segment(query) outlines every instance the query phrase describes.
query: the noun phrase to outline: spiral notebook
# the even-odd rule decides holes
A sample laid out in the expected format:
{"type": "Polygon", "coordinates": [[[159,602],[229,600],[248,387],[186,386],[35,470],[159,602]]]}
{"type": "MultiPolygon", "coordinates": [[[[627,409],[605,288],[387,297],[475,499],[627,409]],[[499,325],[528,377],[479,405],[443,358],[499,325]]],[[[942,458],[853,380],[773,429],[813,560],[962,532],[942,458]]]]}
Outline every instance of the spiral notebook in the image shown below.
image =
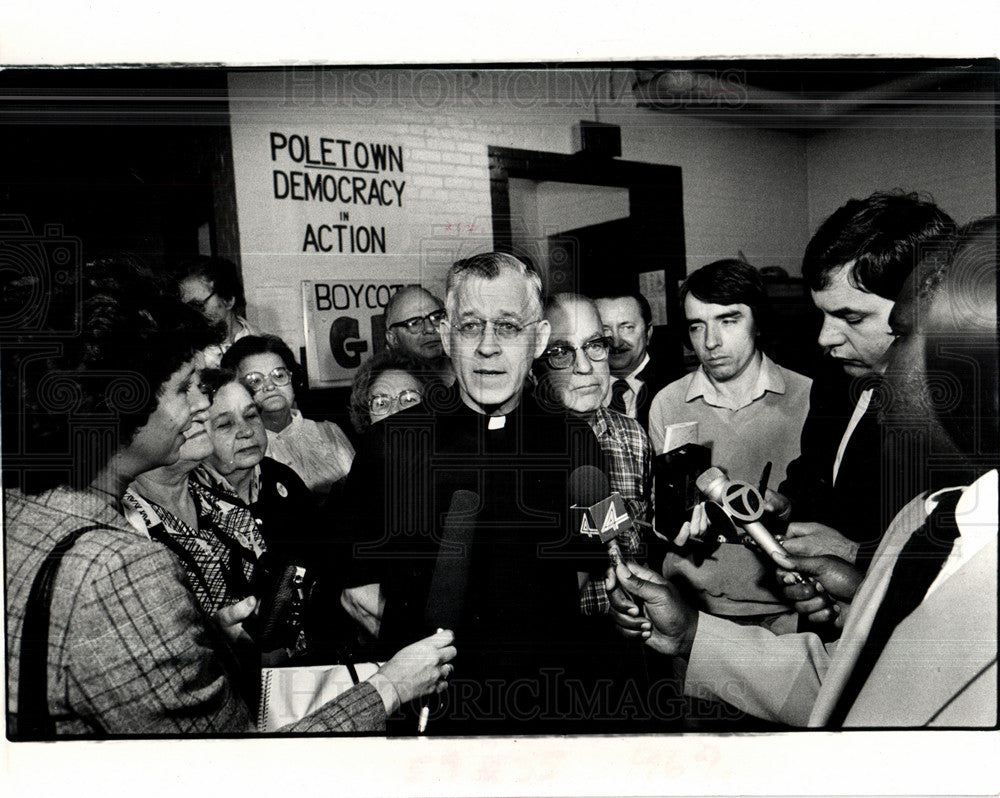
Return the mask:
{"type": "Polygon", "coordinates": [[[382,663],[362,662],[348,665],[327,665],[263,668],[261,674],[261,698],[258,716],[258,732],[274,732],[305,717],[375,673],[382,663]]]}

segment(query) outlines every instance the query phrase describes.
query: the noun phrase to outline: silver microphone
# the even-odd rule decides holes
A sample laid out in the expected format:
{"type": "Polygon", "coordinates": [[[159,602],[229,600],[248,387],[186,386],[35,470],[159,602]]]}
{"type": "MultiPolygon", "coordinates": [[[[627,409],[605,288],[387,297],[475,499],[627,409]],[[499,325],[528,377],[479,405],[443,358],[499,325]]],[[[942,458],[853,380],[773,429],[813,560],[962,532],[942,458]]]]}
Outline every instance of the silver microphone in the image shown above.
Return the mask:
{"type": "MultiPolygon", "coordinates": [[[[729,517],[739,524],[764,552],[781,567],[786,567],[775,560],[776,557],[789,558],[790,554],[759,521],[763,513],[764,500],[759,491],[750,484],[730,479],[723,470],[713,466],[701,474],[696,481],[696,486],[703,495],[720,505],[729,517]]],[[[791,572],[799,583],[812,582],[796,572],[791,572]]]]}

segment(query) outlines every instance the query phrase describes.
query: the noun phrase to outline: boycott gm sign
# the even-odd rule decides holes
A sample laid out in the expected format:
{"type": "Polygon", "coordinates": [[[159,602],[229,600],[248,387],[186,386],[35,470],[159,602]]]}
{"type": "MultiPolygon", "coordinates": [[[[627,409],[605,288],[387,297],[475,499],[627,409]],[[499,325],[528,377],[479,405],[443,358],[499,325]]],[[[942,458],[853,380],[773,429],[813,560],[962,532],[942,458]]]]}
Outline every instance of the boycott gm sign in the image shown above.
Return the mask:
{"type": "Polygon", "coordinates": [[[347,280],[333,280],[315,281],[307,280],[302,282],[303,315],[310,387],[331,387],[351,385],[356,370],[364,360],[383,348],[385,339],[384,309],[392,295],[407,283],[388,283],[347,280]]]}

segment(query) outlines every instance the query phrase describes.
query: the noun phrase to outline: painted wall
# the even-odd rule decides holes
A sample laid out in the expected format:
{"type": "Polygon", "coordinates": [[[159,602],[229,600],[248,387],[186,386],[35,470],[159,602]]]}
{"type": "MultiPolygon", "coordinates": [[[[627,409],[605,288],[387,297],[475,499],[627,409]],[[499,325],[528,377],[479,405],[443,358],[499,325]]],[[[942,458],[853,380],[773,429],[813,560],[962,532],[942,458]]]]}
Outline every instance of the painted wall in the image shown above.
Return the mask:
{"type": "Polygon", "coordinates": [[[996,185],[997,181],[994,119],[991,114],[970,114],[966,112],[947,119],[936,118],[933,124],[914,124],[911,120],[882,118],[879,128],[866,127],[831,130],[815,136],[807,143],[808,191],[808,227],[811,232],[831,213],[849,198],[866,196],[877,190],[901,189],[929,194],[938,205],[960,223],[996,212],[996,185]]]}
{"type": "MultiPolygon", "coordinates": [[[[451,261],[493,246],[487,148],[492,145],[562,153],[573,153],[572,126],[581,119],[597,119],[622,126],[622,159],[681,166],[684,189],[685,235],[689,270],[720,257],[734,256],[741,249],[756,266],[779,264],[795,272],[807,236],[806,143],[800,136],[785,132],[739,128],[636,108],[630,89],[632,73],[584,70],[553,72],[530,71],[448,72],[438,70],[316,71],[229,74],[234,167],[243,271],[251,321],[284,337],[294,348],[304,344],[301,280],[369,280],[380,284],[419,281],[438,288],[451,261]],[[320,139],[398,146],[404,168],[375,177],[406,182],[399,205],[376,207],[275,197],[273,171],[321,171],[289,162],[289,147],[273,151],[271,133],[310,139],[312,160],[320,160],[320,139]],[[305,230],[323,225],[366,225],[385,230],[385,252],[310,251],[305,230]]],[[[327,145],[330,175],[356,174],[336,170],[359,167],[334,144],[327,145]]]]}

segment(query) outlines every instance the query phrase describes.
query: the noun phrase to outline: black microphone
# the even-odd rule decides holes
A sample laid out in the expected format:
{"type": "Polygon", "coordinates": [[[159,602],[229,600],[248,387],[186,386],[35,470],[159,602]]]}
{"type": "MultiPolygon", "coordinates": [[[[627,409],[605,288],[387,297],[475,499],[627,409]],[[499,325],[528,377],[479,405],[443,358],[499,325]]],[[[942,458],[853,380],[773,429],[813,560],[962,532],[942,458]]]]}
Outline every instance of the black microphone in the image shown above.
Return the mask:
{"type": "Polygon", "coordinates": [[[451,503],[443,524],[442,537],[430,585],[424,618],[426,627],[432,630],[437,628],[454,629],[459,625],[465,602],[472,540],[481,499],[477,493],[466,490],[458,490],[453,493],[451,503]]]}
{"type": "MultiPolygon", "coordinates": [[[[458,490],[453,493],[451,503],[443,524],[442,537],[430,584],[424,619],[425,625],[432,630],[455,629],[459,626],[464,610],[472,541],[481,500],[477,493],[466,490],[458,490]]],[[[422,734],[426,731],[430,712],[429,704],[422,702],[417,724],[417,733],[422,734]]]]}
{"type": "Polygon", "coordinates": [[[607,475],[595,466],[583,465],[576,468],[569,476],[569,491],[573,509],[580,511],[581,522],[578,530],[579,534],[589,537],[596,537],[607,546],[612,565],[617,566],[622,560],[621,552],[617,540],[619,530],[632,527],[632,522],[621,496],[617,491],[611,491],[607,475]]]}

